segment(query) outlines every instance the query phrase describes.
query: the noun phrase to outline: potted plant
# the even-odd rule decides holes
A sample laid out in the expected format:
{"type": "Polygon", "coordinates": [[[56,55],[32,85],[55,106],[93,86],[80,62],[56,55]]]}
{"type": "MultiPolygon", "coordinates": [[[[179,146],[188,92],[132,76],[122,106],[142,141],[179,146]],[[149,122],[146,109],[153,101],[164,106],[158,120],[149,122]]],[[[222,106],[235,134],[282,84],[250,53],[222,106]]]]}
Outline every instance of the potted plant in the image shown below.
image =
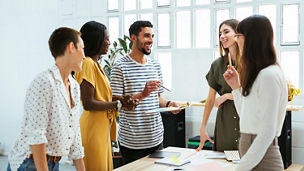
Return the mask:
{"type": "MultiPolygon", "coordinates": [[[[109,80],[110,80],[111,70],[114,64],[117,59],[118,58],[126,55],[129,54],[132,48],[132,43],[129,37],[125,35],[124,34],[123,38],[118,38],[118,41],[114,41],[113,44],[113,48],[110,49],[110,53],[108,54],[106,58],[103,59],[105,63],[103,68],[109,80]]],[[[119,150],[117,141],[113,141],[111,142],[112,146],[112,153],[113,165],[114,169],[123,165],[122,157],[119,150]]],[[[116,117],[117,123],[118,125],[119,121],[119,117],[116,117]]]]}
{"type": "Polygon", "coordinates": [[[127,36],[125,34],[123,38],[119,38],[118,37],[119,47],[117,41],[114,41],[113,44],[113,48],[110,49],[110,53],[108,54],[107,58],[104,59],[105,65],[104,63],[104,68],[103,68],[105,72],[109,79],[110,79],[111,71],[112,67],[114,64],[117,57],[121,57],[126,55],[129,54],[132,48],[132,44],[131,39],[127,36]]]}

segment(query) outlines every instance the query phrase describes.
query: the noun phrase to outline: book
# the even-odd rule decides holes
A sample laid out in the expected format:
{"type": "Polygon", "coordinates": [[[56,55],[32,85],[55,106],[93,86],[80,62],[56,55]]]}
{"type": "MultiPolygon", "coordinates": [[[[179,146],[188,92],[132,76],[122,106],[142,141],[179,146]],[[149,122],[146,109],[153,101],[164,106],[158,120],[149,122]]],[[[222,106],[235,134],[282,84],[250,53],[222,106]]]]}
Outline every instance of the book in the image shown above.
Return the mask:
{"type": "Polygon", "coordinates": [[[168,157],[161,159],[155,161],[155,164],[162,164],[172,166],[178,167],[186,164],[192,162],[189,160],[183,160],[179,159],[175,156],[170,156],[172,157],[168,157]]]}

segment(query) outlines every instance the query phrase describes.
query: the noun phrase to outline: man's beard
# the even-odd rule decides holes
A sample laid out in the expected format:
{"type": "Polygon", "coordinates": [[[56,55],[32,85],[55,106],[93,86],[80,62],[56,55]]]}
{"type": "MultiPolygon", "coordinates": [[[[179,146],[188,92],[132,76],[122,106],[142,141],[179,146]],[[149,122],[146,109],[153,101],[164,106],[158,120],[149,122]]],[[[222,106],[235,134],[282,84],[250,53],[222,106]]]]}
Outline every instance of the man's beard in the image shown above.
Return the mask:
{"type": "MultiPolygon", "coordinates": [[[[148,52],[144,49],[146,48],[140,48],[142,49],[138,48],[139,52],[140,50],[143,54],[148,55],[152,54],[151,53],[151,49],[150,52],[148,52]]],[[[138,40],[137,43],[137,47],[139,47],[140,44],[138,40]]]]}
{"type": "Polygon", "coordinates": [[[151,53],[151,49],[150,52],[147,52],[143,47],[141,50],[141,51],[143,54],[148,55],[151,53]]]}

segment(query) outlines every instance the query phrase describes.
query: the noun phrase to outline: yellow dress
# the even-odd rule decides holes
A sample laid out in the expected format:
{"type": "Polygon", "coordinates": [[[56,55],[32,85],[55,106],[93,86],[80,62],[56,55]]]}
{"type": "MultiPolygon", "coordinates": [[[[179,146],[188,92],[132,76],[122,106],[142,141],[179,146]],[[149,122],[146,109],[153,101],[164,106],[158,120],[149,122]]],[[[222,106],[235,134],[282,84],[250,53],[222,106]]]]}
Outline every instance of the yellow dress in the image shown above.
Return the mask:
{"type": "MultiPolygon", "coordinates": [[[[118,113],[114,110],[96,111],[90,111],[84,110],[84,111],[80,119],[80,126],[81,130],[82,144],[84,148],[85,155],[84,160],[85,166],[87,171],[107,171],[113,169],[112,156],[112,151],[110,138],[116,141],[116,124],[115,115],[118,113]]],[[[110,102],[112,101],[112,90],[110,86],[109,82],[101,66],[95,62],[88,56],[83,62],[82,68],[81,72],[75,74],[75,78],[80,85],[84,78],[85,80],[93,85],[95,89],[95,99],[99,101],[110,102]]]]}

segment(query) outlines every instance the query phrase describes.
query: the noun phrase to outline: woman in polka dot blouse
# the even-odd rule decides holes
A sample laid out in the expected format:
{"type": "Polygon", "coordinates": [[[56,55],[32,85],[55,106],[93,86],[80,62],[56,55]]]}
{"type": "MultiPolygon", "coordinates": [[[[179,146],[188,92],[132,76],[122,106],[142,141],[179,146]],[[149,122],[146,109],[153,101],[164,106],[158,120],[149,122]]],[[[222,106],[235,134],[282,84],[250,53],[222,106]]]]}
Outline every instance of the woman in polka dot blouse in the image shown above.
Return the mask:
{"type": "Polygon", "coordinates": [[[59,161],[62,156],[67,156],[74,161],[77,171],[85,171],[83,159],[84,151],[81,142],[79,119],[81,113],[80,92],[80,88],[78,84],[72,77],[70,73],[73,71],[77,72],[81,71],[84,58],[84,45],[79,32],[69,28],[63,27],[55,30],[52,34],[49,40],[49,45],[51,52],[55,59],[55,63],[52,67],[36,76],[36,77],[31,83],[26,93],[24,109],[24,119],[22,124],[21,133],[12,150],[9,155],[9,162],[7,170],[20,171],[33,170],[48,171],[46,170],[59,171],[59,161]]]}

